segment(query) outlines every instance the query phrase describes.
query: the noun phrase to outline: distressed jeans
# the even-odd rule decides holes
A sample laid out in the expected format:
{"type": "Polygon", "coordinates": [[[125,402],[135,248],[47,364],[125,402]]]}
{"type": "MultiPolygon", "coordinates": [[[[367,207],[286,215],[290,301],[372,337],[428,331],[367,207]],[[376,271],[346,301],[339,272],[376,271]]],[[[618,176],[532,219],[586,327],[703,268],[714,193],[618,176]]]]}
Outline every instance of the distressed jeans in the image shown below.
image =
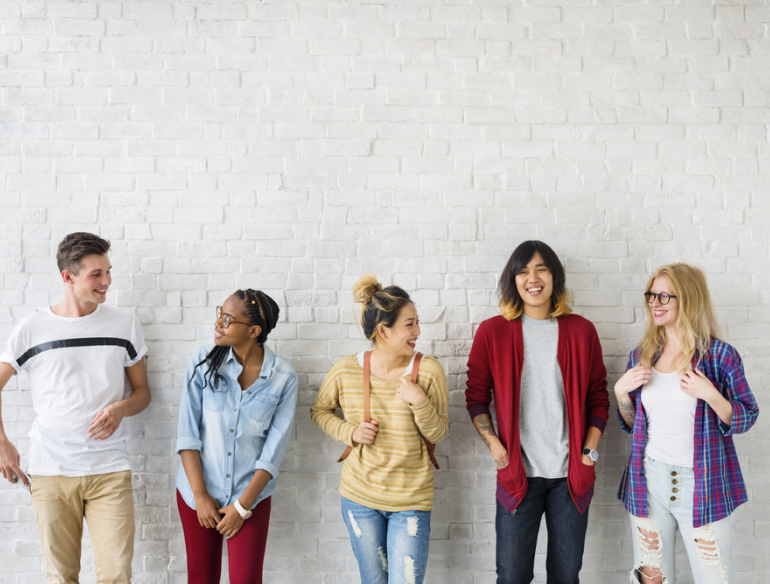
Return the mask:
{"type": "Polygon", "coordinates": [[[648,517],[638,517],[631,515],[632,532],[634,547],[634,567],[630,582],[651,582],[650,578],[643,577],[638,573],[639,567],[646,566],[658,569],[662,575],[664,584],[676,584],[675,553],[676,529],[680,530],[690,563],[694,581],[698,584],[732,584],[734,580],[731,539],[731,519],[727,517],[711,524],[697,528],[693,528],[694,472],[692,468],[674,466],[644,456],[644,472],[647,485],[648,517]],[[648,538],[641,533],[640,529],[658,537],[648,538]]]}
{"type": "Polygon", "coordinates": [[[513,513],[497,502],[496,531],[497,584],[530,584],[534,578],[534,563],[538,534],[543,512],[545,516],[548,535],[548,545],[546,561],[547,584],[578,584],[588,520],[588,511],[580,513],[570,495],[566,478],[552,479],[528,478],[528,491],[513,513]]]}
{"type": "Polygon", "coordinates": [[[363,506],[342,496],[342,514],[349,533],[354,554],[357,560],[362,584],[422,584],[425,577],[430,537],[430,512],[413,510],[394,512],[382,511],[363,506]]]}

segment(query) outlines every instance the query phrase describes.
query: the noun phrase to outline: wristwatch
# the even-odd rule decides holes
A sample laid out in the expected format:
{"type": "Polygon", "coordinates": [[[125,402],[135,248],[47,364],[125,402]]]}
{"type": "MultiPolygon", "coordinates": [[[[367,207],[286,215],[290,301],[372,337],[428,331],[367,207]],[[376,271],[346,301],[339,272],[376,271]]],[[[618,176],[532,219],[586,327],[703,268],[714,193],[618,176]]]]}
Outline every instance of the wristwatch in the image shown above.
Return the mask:
{"type": "Polygon", "coordinates": [[[236,509],[244,521],[252,516],[252,511],[244,509],[244,508],[240,503],[238,499],[235,500],[234,505],[236,509]]]}
{"type": "Polygon", "coordinates": [[[582,450],[582,454],[585,455],[589,456],[589,457],[593,463],[597,463],[599,456],[598,451],[594,449],[585,448],[582,450]]]}

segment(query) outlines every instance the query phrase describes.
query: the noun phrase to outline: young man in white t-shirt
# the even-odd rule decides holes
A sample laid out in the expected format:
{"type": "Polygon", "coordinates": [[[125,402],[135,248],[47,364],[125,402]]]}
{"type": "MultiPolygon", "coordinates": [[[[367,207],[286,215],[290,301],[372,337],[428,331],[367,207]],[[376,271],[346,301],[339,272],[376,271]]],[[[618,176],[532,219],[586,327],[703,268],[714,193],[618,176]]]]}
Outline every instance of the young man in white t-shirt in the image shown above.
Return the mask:
{"type": "Polygon", "coordinates": [[[30,434],[29,451],[25,472],[18,452],[3,429],[0,400],[0,473],[13,484],[20,480],[30,491],[46,561],[48,582],[66,584],[79,582],[83,517],[88,521],[98,583],[126,584],[130,583],[134,533],[134,515],[129,454],[130,428],[122,419],[138,414],[149,405],[151,398],[143,356],[147,351],[139,322],[133,314],[104,304],[111,280],[108,242],[90,233],[73,233],[64,238],[58,248],[57,261],[66,290],[62,302],[24,317],[10,335],[0,359],[0,392],[16,372],[27,372],[35,416],[30,434]]]}

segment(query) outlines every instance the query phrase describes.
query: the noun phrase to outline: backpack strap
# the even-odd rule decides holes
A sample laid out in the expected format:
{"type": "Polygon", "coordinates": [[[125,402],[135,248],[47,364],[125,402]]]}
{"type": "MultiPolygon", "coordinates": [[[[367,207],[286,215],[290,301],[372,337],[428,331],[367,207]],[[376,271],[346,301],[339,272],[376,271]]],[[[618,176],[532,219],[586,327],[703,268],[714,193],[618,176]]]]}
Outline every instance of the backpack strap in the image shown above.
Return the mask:
{"type": "Polygon", "coordinates": [[[411,374],[411,382],[416,384],[419,371],[419,367],[423,356],[423,354],[418,351],[415,355],[414,362],[411,374]]]}
{"type": "MultiPolygon", "coordinates": [[[[364,353],[363,362],[363,377],[362,381],[364,414],[364,421],[369,422],[371,421],[370,408],[370,382],[371,350],[364,353]]],[[[337,461],[339,463],[344,461],[350,454],[353,448],[352,446],[347,446],[345,450],[337,461]]]]}
{"type": "Polygon", "coordinates": [[[370,379],[371,357],[371,350],[364,353],[363,361],[364,359],[363,370],[363,397],[364,419],[365,422],[371,422],[370,407],[370,379]]]}
{"type": "MultiPolygon", "coordinates": [[[[371,422],[370,409],[370,383],[371,351],[364,352],[363,377],[363,389],[364,421],[371,422]]],[[[411,373],[411,382],[416,384],[423,353],[416,352],[411,373]]],[[[428,453],[430,459],[437,471],[440,467],[434,453],[435,445],[423,437],[428,453]]],[[[338,460],[338,463],[344,461],[349,455],[352,450],[352,446],[348,446],[338,460]]]]}
{"type": "MultiPolygon", "coordinates": [[[[432,443],[423,437],[427,450],[430,459],[435,468],[439,471],[440,467],[434,453],[436,445],[432,443]]],[[[421,352],[417,352],[415,356],[414,363],[411,375],[411,379],[412,383],[416,383],[419,371],[419,367],[423,356],[421,352]]]]}

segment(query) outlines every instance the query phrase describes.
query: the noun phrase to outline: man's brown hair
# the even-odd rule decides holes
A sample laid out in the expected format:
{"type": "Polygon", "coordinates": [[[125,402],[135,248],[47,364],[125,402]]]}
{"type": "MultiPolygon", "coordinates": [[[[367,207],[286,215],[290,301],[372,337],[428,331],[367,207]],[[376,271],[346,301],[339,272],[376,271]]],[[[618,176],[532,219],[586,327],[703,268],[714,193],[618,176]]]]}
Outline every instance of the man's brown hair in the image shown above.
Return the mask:
{"type": "Polygon", "coordinates": [[[81,267],[81,262],[82,258],[88,255],[104,255],[110,250],[110,242],[91,233],[83,232],[76,232],[68,235],[60,242],[57,252],[57,263],[60,272],[67,270],[78,276],[81,267]]]}

